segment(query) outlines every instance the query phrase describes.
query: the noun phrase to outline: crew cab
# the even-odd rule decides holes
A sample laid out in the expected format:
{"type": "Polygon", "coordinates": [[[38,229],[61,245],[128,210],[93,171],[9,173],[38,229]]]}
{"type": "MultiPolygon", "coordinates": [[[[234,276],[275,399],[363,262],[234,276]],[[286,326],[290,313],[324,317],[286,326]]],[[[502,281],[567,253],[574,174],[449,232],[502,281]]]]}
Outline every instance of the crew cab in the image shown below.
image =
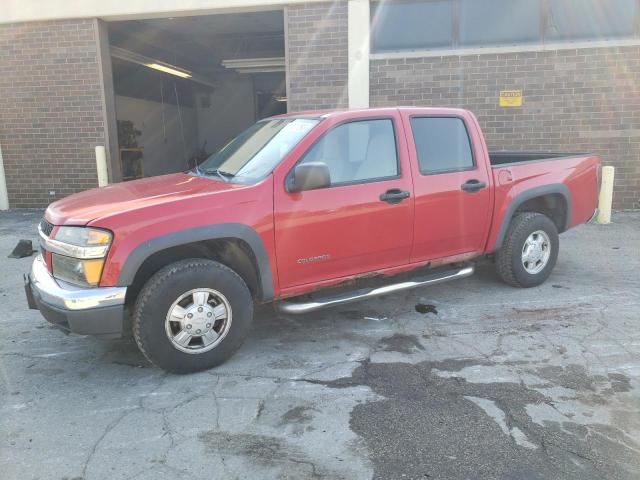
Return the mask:
{"type": "Polygon", "coordinates": [[[30,307],[39,309],[46,319],[69,332],[115,338],[131,331],[142,353],[155,365],[172,372],[189,372],[210,368],[226,360],[238,349],[250,330],[255,303],[273,302],[283,314],[293,314],[472,275],[476,259],[489,258],[506,284],[518,287],[534,287],[545,281],[554,267],[559,251],[559,234],[592,218],[596,208],[600,159],[595,155],[512,152],[490,153],[476,118],[470,111],[446,108],[377,108],[360,110],[304,112],[267,118],[255,124],[191,171],[115,184],[70,196],[49,205],[39,226],[41,250],[24,282],[30,307]]]}

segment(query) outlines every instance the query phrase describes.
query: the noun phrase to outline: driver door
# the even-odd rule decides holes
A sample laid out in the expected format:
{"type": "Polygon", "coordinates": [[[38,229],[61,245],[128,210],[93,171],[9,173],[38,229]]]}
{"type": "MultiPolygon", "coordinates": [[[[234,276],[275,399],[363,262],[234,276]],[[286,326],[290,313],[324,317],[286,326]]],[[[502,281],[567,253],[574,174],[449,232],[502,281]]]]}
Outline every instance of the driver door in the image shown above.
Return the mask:
{"type": "Polygon", "coordinates": [[[365,112],[361,117],[330,125],[312,146],[299,157],[296,163],[323,162],[329,167],[331,182],[330,187],[293,193],[286,192],[285,182],[276,182],[274,196],[275,241],[280,285],[283,290],[403,265],[409,262],[412,245],[414,205],[411,176],[406,144],[398,135],[400,122],[399,116],[372,117],[365,112]]]}

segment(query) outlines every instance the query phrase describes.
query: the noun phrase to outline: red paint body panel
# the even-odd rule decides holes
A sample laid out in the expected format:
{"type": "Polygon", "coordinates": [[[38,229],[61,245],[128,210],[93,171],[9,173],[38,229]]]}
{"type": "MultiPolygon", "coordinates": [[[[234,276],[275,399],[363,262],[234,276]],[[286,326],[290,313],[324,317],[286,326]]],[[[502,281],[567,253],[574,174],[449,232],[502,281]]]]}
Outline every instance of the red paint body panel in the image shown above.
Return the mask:
{"type": "Polygon", "coordinates": [[[383,114],[378,111],[351,114],[346,117],[338,115],[324,121],[296,152],[287,159],[274,174],[274,218],[277,256],[279,264],[280,287],[284,289],[354,275],[365,272],[409,264],[412,242],[414,213],[412,200],[393,205],[380,201],[380,195],[392,188],[412,192],[411,168],[398,110],[393,109],[383,114]],[[294,193],[288,193],[285,189],[285,178],[307,150],[307,146],[312,144],[327,131],[346,120],[363,119],[367,118],[390,118],[394,123],[399,158],[400,176],[396,178],[294,193]],[[304,264],[304,258],[325,256],[325,260],[304,264]]]}
{"type": "Polygon", "coordinates": [[[553,184],[563,184],[569,189],[572,210],[569,224],[570,228],[588,221],[592,216],[597,207],[598,185],[598,169],[600,165],[600,158],[596,156],[574,156],[507,166],[500,166],[493,168],[493,178],[495,197],[495,206],[490,232],[485,250],[491,253],[495,248],[496,242],[500,229],[501,224],[512,202],[517,195],[531,189],[553,184]],[[509,175],[500,175],[504,171],[508,171],[509,175]]]}
{"type": "Polygon", "coordinates": [[[275,251],[273,235],[273,182],[271,176],[255,185],[243,185],[224,182],[215,178],[205,178],[184,174],[175,174],[117,184],[73,195],[51,205],[44,216],[53,224],[86,225],[105,228],[114,232],[114,239],[107,258],[100,285],[105,286],[117,285],[119,273],[129,254],[138,246],[151,239],[185,229],[220,223],[239,223],[251,226],[260,236],[270,257],[272,272],[276,272],[275,251]]]}
{"type": "MultiPolygon", "coordinates": [[[[467,126],[476,165],[473,170],[425,175],[420,172],[417,160],[411,162],[415,196],[415,214],[414,243],[411,256],[411,262],[418,262],[465,254],[479,255],[483,253],[492,212],[493,192],[491,186],[491,170],[486,161],[487,153],[483,137],[474,116],[469,111],[448,109],[430,109],[426,115],[431,116],[453,116],[461,118],[467,126]],[[461,185],[471,179],[476,179],[487,184],[487,188],[471,194],[461,191],[461,185]]],[[[418,109],[406,109],[402,113],[411,159],[418,159],[410,122],[411,116],[424,116],[425,112],[418,109]]]]}
{"type": "Polygon", "coordinates": [[[85,225],[98,218],[106,218],[119,215],[131,210],[139,211],[147,207],[166,205],[173,205],[182,200],[223,191],[227,191],[242,188],[242,185],[221,182],[182,173],[177,173],[110,185],[106,187],[88,190],[65,198],[50,205],[46,212],[46,219],[54,225],[85,225]]]}
{"type": "Polygon", "coordinates": [[[504,219],[516,196],[533,188],[562,183],[568,188],[572,205],[571,226],[583,223],[592,216],[597,202],[597,171],[600,159],[594,156],[577,156],[491,167],[483,135],[474,116],[466,110],[427,108],[382,108],[356,111],[313,112],[289,115],[322,119],[265,179],[252,186],[185,174],[175,174],[118,184],[73,195],[50,205],[44,216],[54,225],[86,225],[109,229],[115,235],[107,258],[100,286],[117,286],[121,269],[134,249],[160,236],[192,228],[223,223],[243,224],[253,228],[262,241],[268,256],[276,298],[301,294],[375,272],[387,275],[403,272],[428,263],[435,265],[464,261],[493,251],[504,219]],[[345,121],[368,117],[393,119],[400,163],[400,175],[396,178],[289,194],[285,188],[285,178],[314,142],[332,127],[345,121]],[[471,171],[426,175],[420,173],[409,119],[412,115],[457,116],[464,120],[471,139],[476,168],[471,171]],[[380,202],[379,195],[392,188],[408,191],[411,196],[397,205],[380,202]],[[472,194],[460,191],[460,185],[473,178],[486,182],[487,188],[472,194]],[[298,260],[324,255],[327,259],[306,263],[298,260]]]}

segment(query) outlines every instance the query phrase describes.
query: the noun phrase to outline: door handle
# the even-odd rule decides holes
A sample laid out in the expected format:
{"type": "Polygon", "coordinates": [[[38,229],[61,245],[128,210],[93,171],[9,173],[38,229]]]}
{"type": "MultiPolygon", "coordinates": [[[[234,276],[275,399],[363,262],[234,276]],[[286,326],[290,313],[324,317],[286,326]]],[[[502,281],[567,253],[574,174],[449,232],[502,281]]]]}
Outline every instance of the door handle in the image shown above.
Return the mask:
{"type": "Polygon", "coordinates": [[[403,200],[410,197],[410,192],[406,191],[403,191],[399,189],[391,189],[380,195],[380,200],[386,202],[390,204],[398,204],[403,200]]]}
{"type": "Polygon", "coordinates": [[[487,184],[476,179],[471,179],[461,185],[461,189],[466,192],[473,193],[477,192],[482,189],[486,188],[487,184]]]}

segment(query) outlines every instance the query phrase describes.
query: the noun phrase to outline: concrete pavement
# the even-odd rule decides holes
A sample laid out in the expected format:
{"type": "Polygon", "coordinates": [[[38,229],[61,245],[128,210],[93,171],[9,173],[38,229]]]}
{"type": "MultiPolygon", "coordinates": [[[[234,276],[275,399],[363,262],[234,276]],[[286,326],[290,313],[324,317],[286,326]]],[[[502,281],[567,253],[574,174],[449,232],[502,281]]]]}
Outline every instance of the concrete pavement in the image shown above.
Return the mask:
{"type": "Polygon", "coordinates": [[[35,228],[41,212],[0,213],[0,354],[0,477],[8,479],[54,478],[121,479],[195,478],[282,479],[398,479],[402,478],[481,479],[633,479],[640,474],[640,213],[618,213],[610,226],[585,225],[562,235],[558,265],[548,282],[536,289],[514,289],[499,282],[489,265],[468,279],[300,316],[278,316],[269,308],[259,308],[252,335],[232,360],[212,371],[186,376],[169,375],[148,365],[130,340],[112,341],[66,336],[48,325],[38,312],[26,310],[21,278],[33,259],[14,260],[6,258],[19,238],[36,238],[35,228]]]}

